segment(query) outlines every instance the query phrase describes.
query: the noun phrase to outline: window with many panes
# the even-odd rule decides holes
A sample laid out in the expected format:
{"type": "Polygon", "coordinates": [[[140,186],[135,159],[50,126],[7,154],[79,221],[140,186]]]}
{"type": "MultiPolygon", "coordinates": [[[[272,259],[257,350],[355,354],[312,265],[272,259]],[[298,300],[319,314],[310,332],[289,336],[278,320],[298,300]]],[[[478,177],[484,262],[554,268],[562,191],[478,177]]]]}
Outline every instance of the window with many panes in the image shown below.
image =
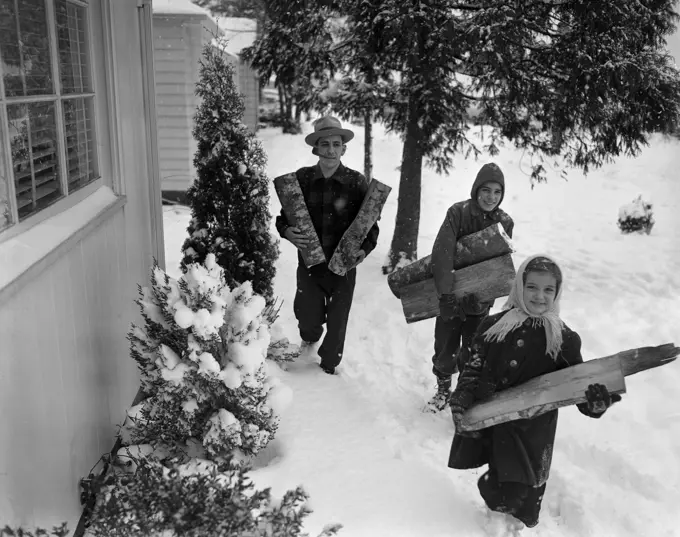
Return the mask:
{"type": "Polygon", "coordinates": [[[0,0],[0,144],[0,154],[5,156],[0,161],[0,231],[33,215],[97,179],[99,175],[96,151],[93,78],[91,68],[88,2],[80,0],[0,0]]]}

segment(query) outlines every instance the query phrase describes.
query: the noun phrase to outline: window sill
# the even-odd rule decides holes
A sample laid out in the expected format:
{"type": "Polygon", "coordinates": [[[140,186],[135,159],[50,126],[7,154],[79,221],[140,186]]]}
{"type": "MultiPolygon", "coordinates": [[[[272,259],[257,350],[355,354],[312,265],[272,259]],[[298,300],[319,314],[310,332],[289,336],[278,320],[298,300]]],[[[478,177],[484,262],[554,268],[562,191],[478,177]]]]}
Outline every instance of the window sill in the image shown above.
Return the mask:
{"type": "Polygon", "coordinates": [[[110,188],[102,186],[86,198],[70,208],[35,225],[28,230],[0,244],[0,304],[1,304],[58,259],[69,251],[80,241],[119,210],[126,202],[125,196],[116,196],[110,188]]]}

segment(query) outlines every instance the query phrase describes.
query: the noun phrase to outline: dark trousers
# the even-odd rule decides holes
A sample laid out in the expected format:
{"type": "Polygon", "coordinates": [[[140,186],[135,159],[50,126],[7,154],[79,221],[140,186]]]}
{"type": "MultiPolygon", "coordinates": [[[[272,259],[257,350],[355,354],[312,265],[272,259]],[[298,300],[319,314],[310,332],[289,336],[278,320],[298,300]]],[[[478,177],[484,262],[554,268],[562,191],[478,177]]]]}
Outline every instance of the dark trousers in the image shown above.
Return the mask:
{"type": "Polygon", "coordinates": [[[432,359],[433,365],[433,373],[439,378],[451,377],[457,370],[461,370],[467,360],[475,333],[485,314],[481,315],[467,315],[465,322],[458,318],[451,320],[445,320],[438,316],[436,320],[435,329],[434,354],[432,359]]]}
{"type": "Polygon", "coordinates": [[[347,324],[352,303],[356,277],[356,269],[352,269],[343,277],[330,272],[325,266],[316,266],[309,269],[302,265],[298,265],[297,274],[297,291],[294,301],[294,312],[297,319],[301,338],[305,341],[312,342],[319,341],[323,332],[323,325],[326,324],[326,334],[318,352],[323,364],[333,368],[342,361],[347,324]]]}
{"type": "Polygon", "coordinates": [[[509,514],[520,520],[530,527],[536,525],[538,521],[542,500],[546,487],[546,483],[536,488],[522,483],[510,482],[499,482],[497,473],[490,465],[490,469],[478,479],[478,489],[489,509],[499,512],[509,514]]]}

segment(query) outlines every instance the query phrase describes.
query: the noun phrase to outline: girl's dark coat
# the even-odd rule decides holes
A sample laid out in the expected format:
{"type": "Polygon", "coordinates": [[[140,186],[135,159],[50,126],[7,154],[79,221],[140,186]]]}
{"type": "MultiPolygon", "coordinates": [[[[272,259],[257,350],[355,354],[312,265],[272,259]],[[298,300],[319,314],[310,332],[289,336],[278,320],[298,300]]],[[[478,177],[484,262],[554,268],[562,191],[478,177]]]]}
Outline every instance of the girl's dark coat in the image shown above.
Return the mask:
{"type": "MultiPolygon", "coordinates": [[[[563,344],[555,361],[546,354],[546,337],[543,326],[533,327],[530,319],[506,336],[505,341],[491,343],[484,341],[484,332],[499,320],[507,311],[484,318],[479,327],[472,348],[472,356],[459,377],[457,386],[450,399],[451,406],[466,409],[478,401],[488,398],[491,394],[523,383],[535,377],[562,369],[582,362],[580,336],[565,325],[563,332],[563,344]]],[[[477,468],[487,463],[498,472],[499,482],[514,482],[536,487],[545,483],[549,474],[557,423],[558,411],[554,410],[534,418],[519,420],[501,424],[482,430],[482,439],[454,435],[448,467],[459,469],[477,468]]],[[[577,405],[582,413],[591,417],[600,417],[599,413],[591,415],[586,403],[577,405]]]]}

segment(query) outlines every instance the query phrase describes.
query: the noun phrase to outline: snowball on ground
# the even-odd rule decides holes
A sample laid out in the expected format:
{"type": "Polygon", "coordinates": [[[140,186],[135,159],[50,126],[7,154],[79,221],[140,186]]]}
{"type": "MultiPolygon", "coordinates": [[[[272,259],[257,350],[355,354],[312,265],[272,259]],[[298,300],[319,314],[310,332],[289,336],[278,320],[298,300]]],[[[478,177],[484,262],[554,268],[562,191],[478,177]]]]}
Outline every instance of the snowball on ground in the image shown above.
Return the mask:
{"type": "Polygon", "coordinates": [[[651,215],[651,208],[652,204],[650,202],[643,200],[640,196],[632,202],[623,206],[619,210],[619,219],[624,220],[628,218],[643,218],[651,215]]]}

